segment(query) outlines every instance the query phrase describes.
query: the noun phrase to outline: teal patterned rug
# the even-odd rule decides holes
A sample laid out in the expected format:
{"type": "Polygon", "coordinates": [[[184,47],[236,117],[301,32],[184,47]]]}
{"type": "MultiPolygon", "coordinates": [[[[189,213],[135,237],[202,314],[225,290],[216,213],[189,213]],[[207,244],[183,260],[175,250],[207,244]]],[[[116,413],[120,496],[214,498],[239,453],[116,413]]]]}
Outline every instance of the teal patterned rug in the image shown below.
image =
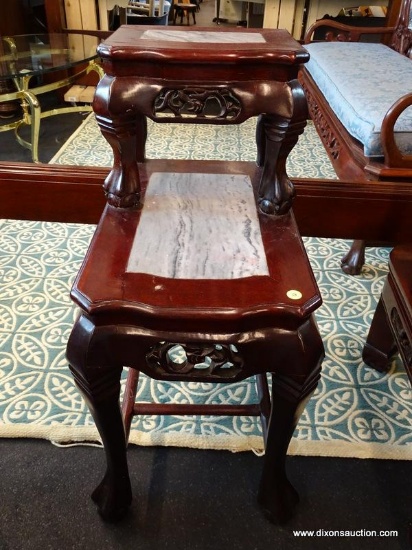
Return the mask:
{"type": "MultiPolygon", "coordinates": [[[[250,119],[241,125],[225,126],[201,125],[157,124],[148,119],[147,157],[152,158],[163,158],[256,161],[255,119],[250,119]]],[[[112,150],[101,134],[93,115],[89,115],[84,122],[50,162],[55,164],[72,165],[81,165],[112,166],[112,150]]],[[[288,173],[294,177],[321,178],[337,178],[333,168],[312,124],[309,123],[297,146],[293,149],[288,161],[288,173]]]]}
{"type": "MultiPolygon", "coordinates": [[[[90,415],[72,380],[65,358],[65,345],[76,314],[69,297],[70,287],[79,268],[95,226],[0,220],[0,436],[46,438],[63,445],[97,440],[97,433],[90,415]]],[[[412,413],[411,388],[400,361],[394,361],[390,372],[384,375],[366,367],[361,360],[362,348],[387,270],[388,248],[368,249],[366,264],[360,276],[351,277],[340,272],[340,259],[350,243],[331,239],[306,238],[305,243],[324,301],[317,318],[326,349],[321,382],[300,420],[290,448],[291,454],[408,459],[412,457],[411,433],[412,413]]],[[[259,422],[252,417],[166,417],[145,416],[134,419],[130,442],[145,445],[173,445],[200,448],[261,451],[262,440],[259,422]]],[[[149,129],[158,134],[148,144],[148,156],[205,156],[209,158],[237,158],[238,152],[252,160],[255,152],[253,122],[248,122],[239,129],[222,132],[222,127],[194,127],[162,125],[149,129]]],[[[223,403],[242,403],[254,400],[256,395],[253,379],[232,385],[164,383],[142,377],[138,393],[140,400],[223,403]]],[[[65,164],[111,164],[111,154],[92,117],[88,119],[52,161],[65,164]]],[[[333,176],[333,171],[312,127],[308,127],[290,162],[289,171],[291,175],[333,176]]]]}

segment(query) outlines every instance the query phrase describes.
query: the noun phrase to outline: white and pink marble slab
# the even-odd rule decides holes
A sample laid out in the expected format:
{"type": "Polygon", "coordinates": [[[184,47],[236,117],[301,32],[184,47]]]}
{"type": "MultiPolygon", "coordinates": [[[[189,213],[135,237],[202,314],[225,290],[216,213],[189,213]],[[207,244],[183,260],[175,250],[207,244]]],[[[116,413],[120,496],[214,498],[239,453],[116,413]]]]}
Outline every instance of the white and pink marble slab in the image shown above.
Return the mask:
{"type": "Polygon", "coordinates": [[[150,274],[161,277],[179,279],[233,279],[254,276],[264,276],[269,274],[251,182],[249,177],[245,175],[183,173],[154,173],[150,178],[145,197],[143,209],[130,254],[127,268],[128,272],[150,274]]]}
{"type": "Polygon", "coordinates": [[[143,32],[140,38],[147,40],[174,42],[207,43],[229,44],[256,43],[265,43],[266,41],[264,37],[259,33],[225,32],[207,31],[196,31],[164,30],[150,30],[143,32]]]}

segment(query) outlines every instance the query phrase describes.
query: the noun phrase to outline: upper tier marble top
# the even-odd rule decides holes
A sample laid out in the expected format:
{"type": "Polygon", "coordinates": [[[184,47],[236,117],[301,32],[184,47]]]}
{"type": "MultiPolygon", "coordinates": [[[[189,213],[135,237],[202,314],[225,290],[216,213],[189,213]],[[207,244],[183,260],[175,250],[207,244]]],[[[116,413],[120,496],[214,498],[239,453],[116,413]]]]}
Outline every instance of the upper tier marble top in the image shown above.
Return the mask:
{"type": "Polygon", "coordinates": [[[128,272],[150,274],[161,277],[179,279],[231,279],[269,275],[256,209],[256,204],[250,179],[247,175],[180,173],[154,173],[150,178],[145,197],[143,209],[130,254],[127,268],[128,272]]]}
{"type": "Polygon", "coordinates": [[[122,25],[112,34],[99,44],[97,51],[102,60],[110,59],[110,65],[104,67],[108,76],[133,76],[140,79],[144,77],[186,81],[190,77],[199,82],[222,81],[242,81],[264,80],[285,82],[296,78],[298,69],[302,63],[306,63],[310,57],[308,53],[285,29],[232,29],[224,28],[217,30],[213,27],[207,28],[122,25]],[[189,68],[191,64],[196,73],[191,74],[189,68]],[[211,65],[206,72],[201,69],[206,65],[211,65]],[[225,73],[225,64],[230,69],[225,73]]]}
{"type": "Polygon", "coordinates": [[[229,32],[199,31],[195,32],[187,31],[165,30],[150,30],[145,32],[141,35],[141,39],[160,41],[175,42],[206,43],[223,43],[227,44],[234,43],[264,43],[266,42],[263,36],[258,33],[253,34],[237,32],[229,32]]]}

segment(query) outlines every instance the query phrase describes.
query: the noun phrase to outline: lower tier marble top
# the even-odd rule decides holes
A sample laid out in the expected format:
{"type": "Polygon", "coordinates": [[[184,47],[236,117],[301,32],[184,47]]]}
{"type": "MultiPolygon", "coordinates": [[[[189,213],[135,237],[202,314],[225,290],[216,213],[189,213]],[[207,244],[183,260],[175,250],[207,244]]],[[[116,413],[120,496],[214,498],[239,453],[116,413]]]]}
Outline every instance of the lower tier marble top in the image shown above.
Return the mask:
{"type": "Polygon", "coordinates": [[[246,175],[183,173],[154,173],[150,178],[145,197],[143,209],[130,254],[127,268],[128,272],[150,274],[161,277],[179,279],[230,279],[269,275],[256,209],[256,204],[250,179],[246,175]]]}

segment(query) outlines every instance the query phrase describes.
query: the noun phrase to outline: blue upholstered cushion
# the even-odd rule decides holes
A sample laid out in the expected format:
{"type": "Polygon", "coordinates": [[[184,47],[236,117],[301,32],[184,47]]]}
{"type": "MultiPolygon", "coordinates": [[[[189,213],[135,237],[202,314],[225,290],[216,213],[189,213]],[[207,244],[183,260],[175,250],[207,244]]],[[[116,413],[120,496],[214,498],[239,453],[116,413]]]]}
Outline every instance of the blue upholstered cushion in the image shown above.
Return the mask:
{"type": "MultiPolygon", "coordinates": [[[[305,66],[338,118],[352,136],[359,140],[364,145],[364,154],[369,157],[381,156],[383,152],[380,139],[381,122],[389,109],[400,97],[412,92],[412,60],[381,44],[333,42],[312,43],[306,46],[310,54],[310,60],[305,66]]],[[[408,108],[397,121],[395,128],[397,146],[405,153],[412,153],[412,108],[408,108]]]]}

